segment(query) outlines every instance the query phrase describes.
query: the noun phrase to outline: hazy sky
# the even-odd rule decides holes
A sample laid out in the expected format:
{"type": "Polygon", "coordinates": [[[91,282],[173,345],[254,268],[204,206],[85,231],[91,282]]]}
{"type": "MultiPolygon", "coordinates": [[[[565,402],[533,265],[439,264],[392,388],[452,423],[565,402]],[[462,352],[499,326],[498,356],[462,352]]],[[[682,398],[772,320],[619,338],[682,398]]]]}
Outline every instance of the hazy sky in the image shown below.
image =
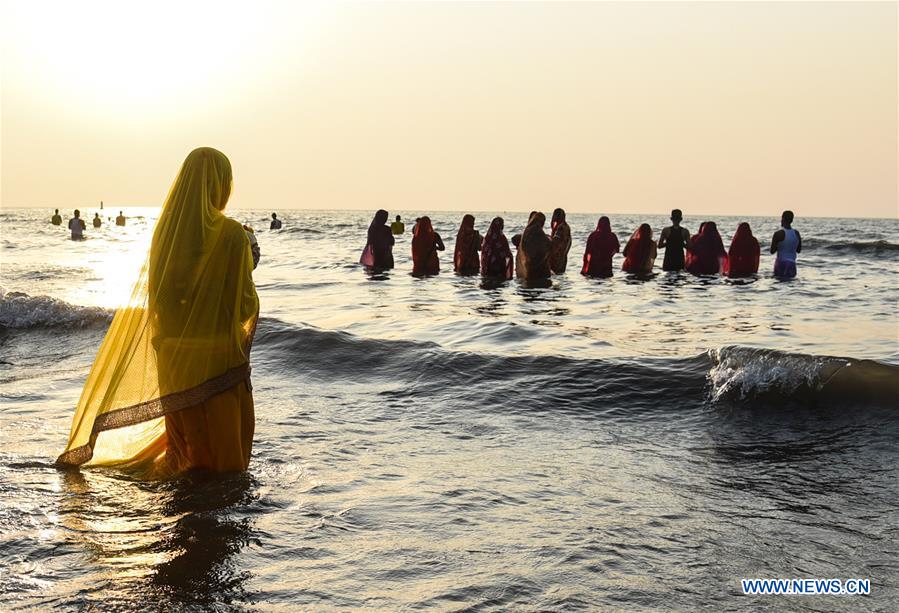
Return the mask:
{"type": "Polygon", "coordinates": [[[677,206],[692,214],[776,214],[787,206],[801,215],[897,216],[897,3],[769,3],[459,3],[319,4],[248,2],[54,2],[2,0],[2,103],[0,127],[3,206],[62,206],[160,204],[187,152],[204,144],[224,150],[235,168],[234,205],[254,207],[515,210],[566,208],[570,211],[660,213],[677,206]]]}

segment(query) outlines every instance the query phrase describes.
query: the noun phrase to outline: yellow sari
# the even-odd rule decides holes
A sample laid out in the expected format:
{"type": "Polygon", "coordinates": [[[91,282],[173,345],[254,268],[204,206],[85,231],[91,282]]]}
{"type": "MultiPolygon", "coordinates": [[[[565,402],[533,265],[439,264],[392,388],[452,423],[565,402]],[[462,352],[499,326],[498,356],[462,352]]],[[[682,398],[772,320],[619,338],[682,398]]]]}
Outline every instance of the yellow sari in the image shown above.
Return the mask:
{"type": "Polygon", "coordinates": [[[244,470],[248,465],[254,429],[254,411],[250,383],[249,353],[258,315],[258,299],[251,275],[253,262],[248,239],[241,225],[222,214],[231,192],[232,174],[228,157],[213,148],[201,148],[189,153],[168,195],[155,228],[150,249],[127,306],[118,309],[96,357],[78,403],[67,446],[56,462],[62,465],[102,465],[129,468],[151,478],[164,477],[193,467],[220,471],[244,470]]]}

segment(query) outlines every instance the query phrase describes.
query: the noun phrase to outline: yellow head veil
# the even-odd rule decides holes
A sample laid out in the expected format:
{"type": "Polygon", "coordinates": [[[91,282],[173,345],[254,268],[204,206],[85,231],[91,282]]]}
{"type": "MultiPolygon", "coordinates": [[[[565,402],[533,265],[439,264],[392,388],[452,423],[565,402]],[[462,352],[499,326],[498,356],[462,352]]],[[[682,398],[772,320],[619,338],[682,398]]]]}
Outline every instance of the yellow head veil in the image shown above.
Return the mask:
{"type": "Polygon", "coordinates": [[[224,154],[212,148],[199,148],[189,153],[167,197],[154,230],[151,246],[127,306],[118,309],[98,352],[76,408],[68,444],[57,462],[63,464],[126,464],[145,454],[165,431],[163,416],[199,404],[249,378],[249,352],[258,314],[258,299],[251,276],[253,264],[248,238],[241,225],[222,214],[232,188],[231,164],[224,154]]]}

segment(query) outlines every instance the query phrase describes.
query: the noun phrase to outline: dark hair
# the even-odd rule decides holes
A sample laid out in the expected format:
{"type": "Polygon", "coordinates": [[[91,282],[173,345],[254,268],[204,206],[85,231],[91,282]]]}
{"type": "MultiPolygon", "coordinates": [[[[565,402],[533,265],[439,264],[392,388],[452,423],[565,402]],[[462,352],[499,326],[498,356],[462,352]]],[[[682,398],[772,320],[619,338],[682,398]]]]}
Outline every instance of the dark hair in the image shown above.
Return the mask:
{"type": "Polygon", "coordinates": [[[683,219],[682,211],[676,208],[671,211],[671,219],[679,221],[683,219]]]}
{"type": "Polygon", "coordinates": [[[59,209],[55,209],[55,213],[59,214],[57,213],[59,213],[59,209]]]}
{"type": "Polygon", "coordinates": [[[274,219],[276,218],[276,214],[274,211],[272,214],[272,218],[274,219]]]}
{"type": "Polygon", "coordinates": [[[552,222],[564,221],[566,217],[565,211],[561,208],[556,208],[553,213],[551,218],[552,222]]]}
{"type": "Polygon", "coordinates": [[[396,215],[396,221],[400,221],[401,220],[401,216],[400,215],[396,215]]]}
{"type": "Polygon", "coordinates": [[[76,216],[80,216],[80,211],[77,209],[74,210],[74,215],[76,216]]]}
{"type": "Polygon", "coordinates": [[[792,223],[794,219],[794,214],[793,212],[789,210],[785,210],[782,214],[782,219],[786,221],[788,223],[792,223]]]}

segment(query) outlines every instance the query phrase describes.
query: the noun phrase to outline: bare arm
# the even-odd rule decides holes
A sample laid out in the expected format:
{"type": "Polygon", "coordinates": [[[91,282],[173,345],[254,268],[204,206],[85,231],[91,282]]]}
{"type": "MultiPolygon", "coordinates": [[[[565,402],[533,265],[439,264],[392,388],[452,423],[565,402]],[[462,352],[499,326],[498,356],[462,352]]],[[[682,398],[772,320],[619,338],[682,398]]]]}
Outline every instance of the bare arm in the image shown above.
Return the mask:
{"type": "Polygon", "coordinates": [[[802,248],[802,241],[800,233],[797,230],[796,233],[798,242],[797,247],[797,253],[801,252],[802,248]]]}
{"type": "Polygon", "coordinates": [[[435,244],[436,250],[442,251],[445,250],[445,246],[439,234],[435,233],[435,244]]]}
{"type": "Polygon", "coordinates": [[[658,247],[661,248],[665,247],[669,236],[669,227],[665,227],[661,232],[658,242],[658,247]]]}
{"type": "Polygon", "coordinates": [[[770,249],[770,253],[772,254],[776,253],[779,243],[783,241],[785,237],[785,234],[783,230],[779,230],[772,236],[772,243],[770,249]]]}

